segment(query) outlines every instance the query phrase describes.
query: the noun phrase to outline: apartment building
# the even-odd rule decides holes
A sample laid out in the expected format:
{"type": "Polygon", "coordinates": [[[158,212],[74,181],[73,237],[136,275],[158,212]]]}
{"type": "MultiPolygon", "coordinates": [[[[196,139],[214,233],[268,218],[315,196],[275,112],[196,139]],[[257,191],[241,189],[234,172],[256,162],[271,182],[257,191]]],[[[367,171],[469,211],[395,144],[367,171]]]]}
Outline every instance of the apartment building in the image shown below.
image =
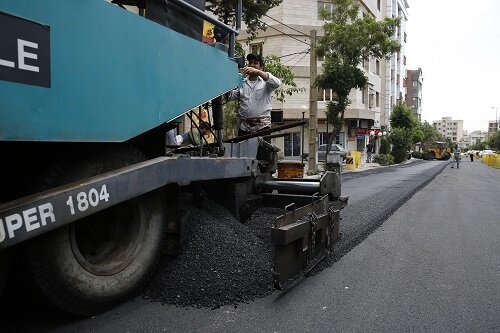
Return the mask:
{"type": "Polygon", "coordinates": [[[489,121],[488,122],[488,138],[492,137],[499,129],[499,124],[497,120],[491,120],[489,121]]]}
{"type": "Polygon", "coordinates": [[[446,139],[450,139],[454,143],[459,143],[462,138],[464,134],[463,125],[463,120],[453,120],[452,117],[442,117],[442,120],[434,120],[433,123],[434,128],[438,130],[440,134],[442,134],[446,139]]]}
{"type": "Polygon", "coordinates": [[[384,103],[384,110],[381,115],[381,126],[388,129],[390,126],[390,116],[393,107],[398,100],[404,100],[406,93],[407,80],[406,79],[406,45],[407,41],[406,24],[408,17],[408,10],[409,6],[407,0],[384,0],[385,10],[384,17],[401,17],[401,24],[397,32],[397,36],[396,37],[401,46],[401,51],[392,55],[389,61],[385,62],[385,80],[382,82],[385,100],[384,103]]]}
{"type": "Polygon", "coordinates": [[[486,141],[488,138],[488,133],[489,132],[477,130],[479,131],[474,131],[469,134],[469,138],[470,144],[471,145],[475,144],[479,142],[486,141]]]}
{"type": "Polygon", "coordinates": [[[422,94],[423,78],[422,71],[420,68],[416,70],[407,70],[407,79],[406,98],[406,103],[411,109],[416,118],[421,122],[422,102],[422,94]]]}
{"type": "Polygon", "coordinates": [[[471,141],[469,136],[467,132],[467,131],[464,130],[464,132],[462,138],[459,140],[458,145],[461,149],[465,149],[467,146],[471,145],[471,141]]]}
{"type": "MultiPolygon", "coordinates": [[[[405,65],[406,22],[408,5],[406,0],[360,0],[360,15],[373,14],[378,20],[388,16],[402,16],[402,23],[395,37],[399,40],[402,46],[401,52],[388,59],[371,59],[361,65],[370,81],[366,89],[352,90],[350,96],[351,104],[344,114],[345,121],[343,129],[333,140],[349,150],[363,151],[369,139],[370,131],[388,128],[390,112],[394,104],[405,95],[404,82],[406,74],[405,65]]],[[[295,77],[295,81],[299,87],[305,88],[305,91],[287,97],[284,103],[273,101],[273,109],[283,111],[283,123],[289,123],[304,117],[309,118],[310,64],[310,34],[313,29],[321,36],[323,23],[319,13],[320,9],[333,10],[333,5],[330,1],[310,0],[284,0],[281,5],[270,10],[262,19],[267,25],[267,30],[259,32],[258,37],[247,46],[247,53],[252,52],[279,56],[283,64],[291,67],[295,77]]],[[[288,134],[282,138],[272,139],[286,157],[298,157],[308,152],[308,128],[304,132],[304,151],[302,151],[302,132],[300,128],[287,130],[288,134]]],[[[318,107],[317,144],[325,144],[328,140],[328,132],[332,129],[331,124],[327,124],[325,111],[327,103],[332,100],[333,91],[323,90],[318,92],[318,107]]],[[[318,72],[321,72],[322,62],[320,58],[317,63],[318,72]]],[[[243,40],[248,37],[244,32],[239,38],[243,40]]]]}

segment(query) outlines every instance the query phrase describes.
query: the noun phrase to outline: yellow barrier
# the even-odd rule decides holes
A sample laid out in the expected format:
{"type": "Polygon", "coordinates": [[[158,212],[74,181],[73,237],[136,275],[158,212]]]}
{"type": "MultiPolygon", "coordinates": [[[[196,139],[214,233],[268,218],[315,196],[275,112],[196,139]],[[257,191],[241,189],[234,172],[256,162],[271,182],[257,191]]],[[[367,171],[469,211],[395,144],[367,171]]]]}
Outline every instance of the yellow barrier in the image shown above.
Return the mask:
{"type": "Polygon", "coordinates": [[[345,162],[345,166],[346,170],[355,170],[354,157],[352,156],[347,156],[345,162]]]}
{"type": "Polygon", "coordinates": [[[355,151],[353,152],[354,156],[354,163],[356,168],[360,166],[361,164],[361,152],[357,151],[355,151]]]}
{"type": "Polygon", "coordinates": [[[493,160],[492,167],[498,169],[500,169],[500,155],[496,155],[496,156],[493,160]]]}
{"type": "Polygon", "coordinates": [[[493,154],[488,154],[487,160],[487,164],[488,166],[492,166],[493,162],[493,160],[495,157],[495,155],[493,154]]]}

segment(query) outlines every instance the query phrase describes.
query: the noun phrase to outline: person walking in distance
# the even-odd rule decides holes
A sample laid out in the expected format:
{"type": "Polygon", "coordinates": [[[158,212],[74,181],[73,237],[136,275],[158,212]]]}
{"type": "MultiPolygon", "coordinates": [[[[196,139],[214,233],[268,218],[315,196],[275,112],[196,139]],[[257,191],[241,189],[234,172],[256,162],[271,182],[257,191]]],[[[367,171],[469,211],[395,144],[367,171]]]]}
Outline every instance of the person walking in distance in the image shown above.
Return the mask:
{"type": "Polygon", "coordinates": [[[366,149],[367,154],[367,158],[366,162],[369,163],[371,163],[371,157],[373,149],[373,145],[371,142],[367,144],[366,149]]]}
{"type": "Polygon", "coordinates": [[[473,162],[474,158],[474,154],[471,150],[469,153],[470,157],[470,161],[473,162]]]}
{"type": "Polygon", "coordinates": [[[459,145],[455,145],[455,147],[453,149],[453,162],[451,168],[454,168],[455,162],[457,165],[457,170],[459,167],[459,163],[460,159],[461,149],[457,146],[459,145]]]}

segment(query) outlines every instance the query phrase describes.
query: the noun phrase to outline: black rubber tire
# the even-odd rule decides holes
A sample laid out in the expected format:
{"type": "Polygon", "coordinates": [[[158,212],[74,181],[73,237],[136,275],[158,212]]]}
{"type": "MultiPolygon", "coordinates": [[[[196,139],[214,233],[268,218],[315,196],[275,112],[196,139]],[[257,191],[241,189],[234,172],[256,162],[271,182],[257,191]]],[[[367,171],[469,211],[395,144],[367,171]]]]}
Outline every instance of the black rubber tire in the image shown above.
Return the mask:
{"type": "MultiPolygon", "coordinates": [[[[161,191],[155,191],[92,215],[75,223],[54,231],[29,243],[25,250],[25,262],[30,277],[38,294],[54,308],[68,314],[83,316],[90,316],[104,311],[136,294],[151,275],[159,259],[166,215],[161,191]]],[[[63,172],[58,177],[52,174],[51,178],[63,183],[100,173],[142,160],[142,155],[133,149],[118,150],[101,153],[86,162],[80,161],[64,168],[63,172]]]]}
{"type": "Polygon", "coordinates": [[[433,152],[426,152],[424,155],[424,160],[431,160],[435,158],[435,156],[433,152]]]}

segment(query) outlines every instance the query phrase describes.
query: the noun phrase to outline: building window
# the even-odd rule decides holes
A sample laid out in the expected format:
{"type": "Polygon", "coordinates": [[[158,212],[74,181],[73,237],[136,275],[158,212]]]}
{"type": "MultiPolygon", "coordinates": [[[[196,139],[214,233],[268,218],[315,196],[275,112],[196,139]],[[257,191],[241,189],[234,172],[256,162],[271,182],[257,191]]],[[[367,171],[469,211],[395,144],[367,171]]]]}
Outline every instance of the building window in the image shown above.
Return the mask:
{"type": "Polygon", "coordinates": [[[405,31],[404,36],[404,41],[406,44],[407,39],[407,35],[405,31]]]}
{"type": "Polygon", "coordinates": [[[263,43],[262,42],[258,43],[250,44],[250,53],[256,54],[263,55],[263,43]]]}
{"type": "Polygon", "coordinates": [[[363,66],[368,72],[369,68],[369,59],[363,59],[363,66]]]}
{"type": "Polygon", "coordinates": [[[377,0],[377,8],[380,12],[381,6],[381,0],[377,0]]]}
{"type": "Polygon", "coordinates": [[[332,89],[318,89],[318,101],[332,101],[335,95],[332,89]]]}
{"type": "Polygon", "coordinates": [[[328,13],[332,13],[334,11],[335,7],[333,3],[329,2],[322,1],[318,1],[318,20],[323,20],[323,18],[321,16],[321,12],[324,11],[328,13]]]}
{"type": "Polygon", "coordinates": [[[300,156],[300,149],[301,143],[300,136],[300,132],[296,132],[294,133],[290,133],[285,136],[284,137],[284,155],[287,156],[300,156]]]}
{"type": "Polygon", "coordinates": [[[380,105],[380,93],[378,92],[376,92],[376,98],[375,96],[376,100],[376,107],[379,107],[380,105]]]}
{"type": "Polygon", "coordinates": [[[406,56],[404,56],[403,59],[403,64],[406,65],[406,56]]]}
{"type": "Polygon", "coordinates": [[[369,94],[369,108],[373,108],[375,104],[375,95],[373,91],[373,90],[370,89],[369,94]]]}
{"type": "MultiPolygon", "coordinates": [[[[318,133],[318,145],[328,144],[329,139],[332,134],[333,133],[329,133],[322,132],[318,133]]],[[[333,143],[336,144],[341,144],[340,139],[340,135],[336,135],[334,140],[333,143]]]]}
{"type": "Polygon", "coordinates": [[[362,104],[366,104],[365,91],[365,89],[361,89],[362,97],[361,102],[362,104]]]}
{"type": "Polygon", "coordinates": [[[376,69],[376,74],[380,76],[380,62],[377,58],[376,62],[375,71],[376,69]]]}

